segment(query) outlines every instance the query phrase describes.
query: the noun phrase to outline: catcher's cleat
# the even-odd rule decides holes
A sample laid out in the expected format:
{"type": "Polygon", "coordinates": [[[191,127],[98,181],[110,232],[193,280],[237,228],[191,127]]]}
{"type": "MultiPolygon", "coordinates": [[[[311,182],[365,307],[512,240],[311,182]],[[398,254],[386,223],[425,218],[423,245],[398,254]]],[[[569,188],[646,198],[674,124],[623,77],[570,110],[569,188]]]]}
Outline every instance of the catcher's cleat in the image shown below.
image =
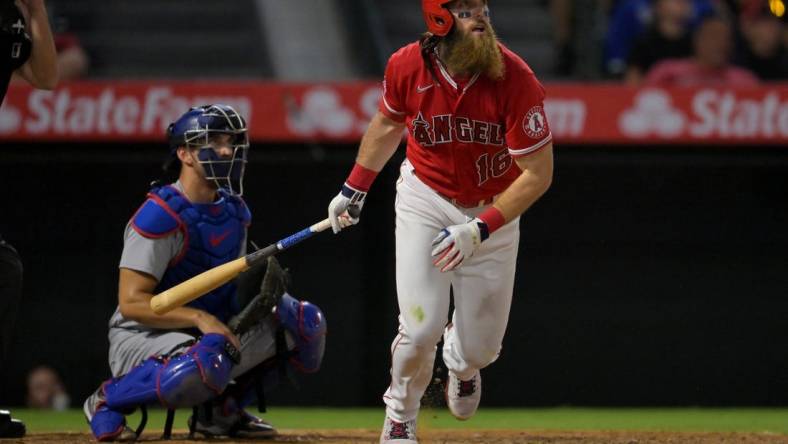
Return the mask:
{"type": "Polygon", "coordinates": [[[105,442],[109,441],[128,442],[135,441],[138,435],[130,428],[126,426],[126,421],[125,416],[121,413],[110,409],[106,406],[106,402],[102,385],[89,397],[88,397],[83,405],[83,412],[94,436],[97,440],[105,442]]]}
{"type": "Polygon", "coordinates": [[[262,280],[259,293],[251,300],[239,314],[230,321],[229,326],[234,333],[239,336],[247,332],[254,326],[271,315],[273,310],[278,304],[287,287],[287,275],[274,257],[269,257],[267,261],[267,266],[265,275],[262,280]]]}
{"type": "Polygon", "coordinates": [[[475,375],[470,380],[464,381],[460,380],[454,373],[449,372],[449,379],[446,388],[446,398],[447,404],[452,415],[459,420],[466,420],[472,417],[476,412],[480,403],[482,386],[480,372],[477,370],[475,375]]]}
{"type": "Polygon", "coordinates": [[[385,420],[380,440],[380,444],[418,444],[416,436],[416,420],[401,422],[394,420],[387,416],[385,420]]]}
{"type": "Polygon", "coordinates": [[[195,416],[189,417],[189,427],[195,432],[207,438],[229,437],[243,439],[268,439],[276,436],[277,432],[273,426],[267,422],[242,410],[239,410],[228,415],[222,415],[215,410],[209,421],[205,416],[207,415],[198,413],[197,421],[194,425],[195,416]]]}
{"type": "Polygon", "coordinates": [[[5,410],[0,410],[0,438],[20,438],[25,436],[26,432],[26,428],[23,422],[17,419],[13,419],[9,411],[5,410]]]}

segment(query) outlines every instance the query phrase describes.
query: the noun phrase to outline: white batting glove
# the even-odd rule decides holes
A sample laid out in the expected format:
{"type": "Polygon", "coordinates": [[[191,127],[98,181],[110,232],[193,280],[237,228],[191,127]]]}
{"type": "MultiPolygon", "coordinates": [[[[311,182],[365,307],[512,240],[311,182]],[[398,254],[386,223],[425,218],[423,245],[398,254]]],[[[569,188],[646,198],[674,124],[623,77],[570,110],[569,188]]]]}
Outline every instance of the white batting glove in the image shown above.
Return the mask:
{"type": "Polygon", "coordinates": [[[489,237],[487,225],[479,219],[475,218],[469,222],[444,228],[432,241],[433,250],[431,254],[434,259],[433,264],[443,272],[450,271],[460,267],[465,259],[471,257],[481,243],[489,237]]]}
{"type": "Polygon", "coordinates": [[[328,217],[331,223],[332,229],[335,234],[349,226],[357,224],[360,220],[359,215],[364,203],[367,193],[362,191],[356,190],[345,183],[342,188],[339,194],[333,198],[328,207],[328,217]]]}

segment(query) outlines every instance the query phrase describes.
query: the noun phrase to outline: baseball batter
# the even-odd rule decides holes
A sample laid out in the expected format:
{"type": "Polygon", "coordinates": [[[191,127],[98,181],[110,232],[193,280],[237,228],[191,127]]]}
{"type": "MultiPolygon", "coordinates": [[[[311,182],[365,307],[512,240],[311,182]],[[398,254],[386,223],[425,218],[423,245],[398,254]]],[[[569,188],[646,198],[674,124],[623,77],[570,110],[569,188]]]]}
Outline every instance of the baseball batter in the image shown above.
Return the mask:
{"type": "Polygon", "coordinates": [[[399,444],[416,443],[416,422],[421,398],[430,381],[437,342],[444,336],[443,359],[448,369],[447,402],[451,413],[459,419],[469,419],[478,409],[482,387],[480,370],[497,359],[507,323],[513,289],[519,234],[519,218],[551,185],[553,165],[552,138],[543,108],[544,89],[526,63],[497,40],[492,27],[487,0],[421,0],[428,31],[419,41],[401,48],[389,58],[379,108],[363,138],[354,168],[327,210],[335,233],[358,220],[345,214],[349,204],[362,206],[372,181],[398,147],[403,129],[407,129],[407,151],[396,186],[396,275],[400,327],[392,345],[391,383],[384,395],[386,415],[380,442],[399,444]],[[453,289],[455,310],[447,324],[451,289],[453,289]]]}
{"type": "Polygon", "coordinates": [[[270,316],[270,306],[261,319],[237,337],[227,324],[242,309],[235,283],[228,283],[165,315],[157,315],[149,308],[152,296],[207,270],[244,255],[251,214],[241,195],[248,143],[246,122],[234,109],[225,105],[208,105],[190,109],[168,129],[171,153],[170,165],[180,166],[178,181],[166,186],[154,186],[127,226],[120,264],[118,307],[109,323],[109,362],[113,378],[105,382],[85,401],[84,411],[94,435],[99,441],[134,440],[137,434],[126,426],[125,416],[138,406],[153,403],[170,408],[211,404],[189,420],[190,428],[206,436],[232,436],[244,438],[266,438],[276,434],[273,426],[243,410],[252,398],[253,378],[271,367],[270,360],[283,348],[296,369],[309,372],[319,368],[324,348],[326,323],[318,307],[281,293],[276,305],[276,316],[270,316]]]}

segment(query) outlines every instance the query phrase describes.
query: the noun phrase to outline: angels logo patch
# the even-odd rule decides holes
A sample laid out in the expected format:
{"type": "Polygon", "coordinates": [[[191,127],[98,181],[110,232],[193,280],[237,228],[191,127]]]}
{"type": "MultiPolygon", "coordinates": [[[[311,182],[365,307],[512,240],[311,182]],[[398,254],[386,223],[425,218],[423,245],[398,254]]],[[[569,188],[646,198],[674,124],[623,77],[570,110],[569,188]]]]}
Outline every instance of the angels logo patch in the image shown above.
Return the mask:
{"type": "Polygon", "coordinates": [[[544,111],[542,106],[535,106],[529,110],[524,117],[522,124],[523,130],[530,138],[535,139],[541,138],[547,134],[548,128],[544,111]]]}

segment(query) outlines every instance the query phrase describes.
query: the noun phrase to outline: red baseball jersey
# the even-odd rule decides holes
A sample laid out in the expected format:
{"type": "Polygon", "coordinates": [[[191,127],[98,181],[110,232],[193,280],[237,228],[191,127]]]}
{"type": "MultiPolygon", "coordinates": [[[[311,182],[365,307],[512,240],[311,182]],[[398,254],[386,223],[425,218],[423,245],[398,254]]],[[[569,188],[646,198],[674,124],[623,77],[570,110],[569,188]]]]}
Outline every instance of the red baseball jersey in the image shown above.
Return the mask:
{"type": "Polygon", "coordinates": [[[462,203],[476,203],[489,199],[505,190],[521,173],[512,157],[528,155],[547,145],[552,138],[543,107],[545,90],[529,67],[521,58],[499,43],[505,63],[505,78],[497,82],[478,74],[462,82],[452,78],[435,54],[431,55],[435,77],[429,71],[422,58],[420,44],[416,42],[402,48],[391,56],[386,69],[379,109],[387,117],[406,124],[408,129],[407,155],[418,177],[437,192],[462,203]]]}

